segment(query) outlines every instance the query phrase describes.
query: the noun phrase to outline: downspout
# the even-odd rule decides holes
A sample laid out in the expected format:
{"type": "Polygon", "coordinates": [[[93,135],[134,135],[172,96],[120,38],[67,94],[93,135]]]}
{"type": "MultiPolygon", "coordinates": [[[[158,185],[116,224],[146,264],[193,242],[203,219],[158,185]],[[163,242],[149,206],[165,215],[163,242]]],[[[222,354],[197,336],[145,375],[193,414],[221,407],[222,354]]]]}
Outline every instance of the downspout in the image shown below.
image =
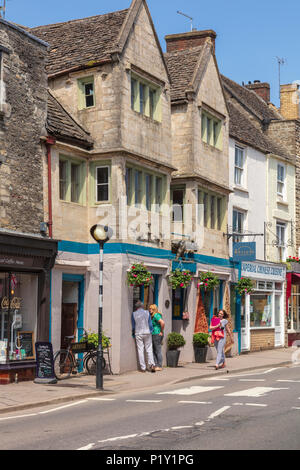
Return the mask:
{"type": "Polygon", "coordinates": [[[52,205],[52,167],[51,150],[51,146],[55,144],[55,142],[56,142],[54,138],[48,136],[46,140],[47,157],[48,177],[48,222],[49,234],[49,238],[53,238],[53,224],[52,205]]]}

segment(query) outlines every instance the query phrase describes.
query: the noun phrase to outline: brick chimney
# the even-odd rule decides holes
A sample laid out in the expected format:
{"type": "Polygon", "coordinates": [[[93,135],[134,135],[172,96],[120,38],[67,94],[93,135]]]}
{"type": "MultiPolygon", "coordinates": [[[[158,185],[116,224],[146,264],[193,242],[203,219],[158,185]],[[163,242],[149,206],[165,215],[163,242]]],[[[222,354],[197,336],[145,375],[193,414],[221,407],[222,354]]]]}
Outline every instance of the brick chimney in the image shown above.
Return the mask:
{"type": "Polygon", "coordinates": [[[281,85],[280,90],[280,112],[284,119],[289,120],[300,119],[299,106],[299,97],[300,99],[299,90],[299,85],[296,83],[291,83],[293,84],[281,85]]]}
{"type": "Polygon", "coordinates": [[[249,82],[249,83],[245,85],[245,87],[255,92],[263,99],[268,103],[270,102],[270,84],[265,82],[263,83],[258,80],[255,80],[254,83],[249,82]]]}
{"type": "Polygon", "coordinates": [[[213,51],[215,52],[215,41],[217,34],[212,30],[195,31],[197,30],[191,32],[168,35],[165,38],[167,46],[167,52],[181,51],[202,45],[209,39],[213,47],[213,51]]]}

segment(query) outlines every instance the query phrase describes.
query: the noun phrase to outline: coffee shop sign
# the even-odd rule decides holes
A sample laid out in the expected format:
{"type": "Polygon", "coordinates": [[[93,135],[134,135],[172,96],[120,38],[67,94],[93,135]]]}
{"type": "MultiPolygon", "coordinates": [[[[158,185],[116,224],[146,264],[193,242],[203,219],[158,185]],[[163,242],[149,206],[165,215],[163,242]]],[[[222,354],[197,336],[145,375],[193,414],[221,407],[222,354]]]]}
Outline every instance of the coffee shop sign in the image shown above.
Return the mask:
{"type": "Polygon", "coordinates": [[[286,276],[286,268],[279,266],[272,266],[264,264],[244,262],[242,265],[242,276],[246,276],[251,277],[258,279],[270,280],[277,281],[284,281],[286,276]]]}
{"type": "MultiPolygon", "coordinates": [[[[13,297],[10,302],[10,308],[13,309],[20,309],[21,307],[22,298],[17,297],[13,297]]],[[[9,307],[9,298],[7,297],[3,297],[1,303],[1,308],[4,309],[8,309],[9,307]]]]}

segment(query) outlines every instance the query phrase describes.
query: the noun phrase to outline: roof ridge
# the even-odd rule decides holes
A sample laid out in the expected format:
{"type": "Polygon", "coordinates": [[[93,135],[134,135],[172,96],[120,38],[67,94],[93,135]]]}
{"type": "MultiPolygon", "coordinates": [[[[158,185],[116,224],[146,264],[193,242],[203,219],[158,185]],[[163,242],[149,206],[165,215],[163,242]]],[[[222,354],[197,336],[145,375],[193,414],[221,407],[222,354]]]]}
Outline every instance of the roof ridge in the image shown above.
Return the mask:
{"type": "Polygon", "coordinates": [[[124,9],[106,13],[98,15],[95,15],[87,17],[79,18],[71,20],[61,22],[53,23],[42,25],[36,26],[28,29],[33,30],[40,28],[44,28],[46,27],[66,25],[67,24],[80,22],[86,20],[90,20],[96,18],[112,15],[114,15],[118,13],[122,13],[129,10],[128,8],[126,9],[124,9]]]}

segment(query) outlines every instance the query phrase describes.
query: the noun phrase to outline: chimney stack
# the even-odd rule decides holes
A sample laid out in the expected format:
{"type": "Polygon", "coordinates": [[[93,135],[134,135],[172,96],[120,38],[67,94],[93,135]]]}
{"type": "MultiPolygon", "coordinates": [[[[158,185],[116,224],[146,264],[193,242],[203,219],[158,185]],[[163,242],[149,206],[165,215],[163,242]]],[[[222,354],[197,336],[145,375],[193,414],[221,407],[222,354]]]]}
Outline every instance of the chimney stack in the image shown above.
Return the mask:
{"type": "Polygon", "coordinates": [[[296,83],[291,83],[293,84],[281,85],[280,90],[280,112],[284,119],[289,120],[294,120],[300,118],[299,107],[299,85],[296,83]]]}
{"type": "Polygon", "coordinates": [[[258,80],[256,80],[252,83],[250,82],[244,86],[249,89],[254,91],[256,93],[263,99],[268,103],[270,102],[270,84],[265,82],[263,83],[258,80]]]}
{"type": "Polygon", "coordinates": [[[167,46],[167,52],[181,51],[193,48],[204,44],[207,40],[207,38],[213,47],[213,51],[215,52],[215,40],[217,36],[214,30],[209,30],[199,31],[195,30],[190,32],[168,35],[165,38],[167,46]]]}

